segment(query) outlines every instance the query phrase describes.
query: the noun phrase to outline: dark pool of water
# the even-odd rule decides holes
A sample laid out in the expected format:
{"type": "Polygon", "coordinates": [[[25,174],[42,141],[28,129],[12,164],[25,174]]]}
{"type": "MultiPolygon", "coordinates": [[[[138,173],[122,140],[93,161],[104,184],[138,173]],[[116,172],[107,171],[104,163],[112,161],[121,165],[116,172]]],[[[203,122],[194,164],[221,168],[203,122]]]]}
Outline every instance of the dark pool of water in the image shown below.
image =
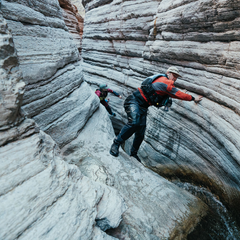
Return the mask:
{"type": "Polygon", "coordinates": [[[209,207],[209,214],[203,219],[192,233],[188,236],[187,240],[240,240],[240,227],[236,223],[236,222],[231,214],[222,203],[218,200],[216,196],[215,196],[205,188],[195,186],[189,183],[173,182],[179,187],[186,190],[192,194],[199,198],[206,203],[209,207]]]}

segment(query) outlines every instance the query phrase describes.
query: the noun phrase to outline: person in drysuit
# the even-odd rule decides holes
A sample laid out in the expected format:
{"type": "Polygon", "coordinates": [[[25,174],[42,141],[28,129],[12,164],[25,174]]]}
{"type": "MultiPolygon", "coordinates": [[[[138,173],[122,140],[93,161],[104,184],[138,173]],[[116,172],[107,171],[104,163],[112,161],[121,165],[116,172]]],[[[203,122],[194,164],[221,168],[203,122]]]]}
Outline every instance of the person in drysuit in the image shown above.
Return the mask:
{"type": "Polygon", "coordinates": [[[99,89],[96,89],[95,94],[99,97],[100,101],[101,104],[104,105],[109,114],[113,116],[116,116],[116,114],[112,112],[111,108],[108,103],[109,100],[106,99],[107,95],[108,97],[108,92],[112,93],[116,96],[120,98],[122,98],[121,95],[114,91],[108,88],[107,89],[107,84],[100,84],[99,87],[99,89]]]}
{"type": "Polygon", "coordinates": [[[148,107],[152,105],[158,107],[171,105],[171,98],[175,98],[187,101],[193,101],[198,104],[202,100],[202,96],[197,96],[196,98],[186,93],[179,90],[174,86],[174,82],[181,76],[178,69],[173,66],[167,69],[166,74],[160,74],[149,77],[143,81],[142,85],[132,94],[127,97],[124,103],[124,107],[127,114],[128,119],[128,123],[123,127],[118,135],[114,140],[112,145],[110,149],[110,154],[116,157],[119,155],[119,148],[121,144],[129,138],[135,133],[130,155],[136,158],[140,162],[141,162],[137,154],[140,146],[143,140],[146,127],[146,120],[148,107]]]}

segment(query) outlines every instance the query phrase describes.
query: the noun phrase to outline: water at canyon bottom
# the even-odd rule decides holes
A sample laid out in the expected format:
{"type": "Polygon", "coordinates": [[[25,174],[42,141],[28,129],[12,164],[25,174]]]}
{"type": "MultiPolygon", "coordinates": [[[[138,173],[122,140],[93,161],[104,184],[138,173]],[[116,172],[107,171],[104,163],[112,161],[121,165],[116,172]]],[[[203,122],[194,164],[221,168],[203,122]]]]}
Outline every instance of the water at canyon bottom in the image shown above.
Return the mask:
{"type": "Polygon", "coordinates": [[[187,240],[240,240],[240,227],[236,223],[233,217],[229,211],[225,207],[214,195],[204,188],[195,186],[189,183],[173,182],[179,187],[186,190],[192,194],[199,198],[203,201],[208,205],[210,210],[208,215],[204,218],[192,233],[188,236],[187,240]]]}

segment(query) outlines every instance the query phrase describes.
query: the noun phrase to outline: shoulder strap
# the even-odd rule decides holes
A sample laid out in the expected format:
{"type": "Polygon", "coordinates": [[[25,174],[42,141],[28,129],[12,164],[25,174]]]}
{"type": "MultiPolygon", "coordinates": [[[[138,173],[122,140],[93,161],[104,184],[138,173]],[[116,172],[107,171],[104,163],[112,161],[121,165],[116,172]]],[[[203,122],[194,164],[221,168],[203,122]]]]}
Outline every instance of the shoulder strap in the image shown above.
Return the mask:
{"type": "Polygon", "coordinates": [[[143,86],[144,85],[152,84],[152,82],[156,80],[158,78],[163,76],[166,77],[168,76],[165,74],[156,74],[158,75],[154,75],[147,78],[143,81],[141,85],[143,86]]]}

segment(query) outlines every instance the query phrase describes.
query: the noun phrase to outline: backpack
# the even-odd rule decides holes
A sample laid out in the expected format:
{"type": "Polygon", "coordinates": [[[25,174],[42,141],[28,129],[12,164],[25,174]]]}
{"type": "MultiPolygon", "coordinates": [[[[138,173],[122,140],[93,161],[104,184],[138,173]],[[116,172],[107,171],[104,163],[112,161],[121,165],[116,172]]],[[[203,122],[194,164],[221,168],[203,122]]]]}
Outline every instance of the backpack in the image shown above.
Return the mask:
{"type": "Polygon", "coordinates": [[[108,92],[102,92],[101,89],[96,89],[95,92],[97,95],[97,92],[100,92],[100,96],[99,97],[100,101],[104,101],[108,94],[108,92]]]}
{"type": "Polygon", "coordinates": [[[145,96],[150,104],[155,106],[159,108],[159,107],[166,106],[170,107],[172,104],[172,100],[168,95],[164,96],[160,96],[159,93],[158,95],[152,86],[152,83],[158,78],[163,76],[166,77],[168,76],[165,74],[156,74],[158,75],[151,76],[147,78],[142,82],[141,87],[142,90],[145,96]]]}

